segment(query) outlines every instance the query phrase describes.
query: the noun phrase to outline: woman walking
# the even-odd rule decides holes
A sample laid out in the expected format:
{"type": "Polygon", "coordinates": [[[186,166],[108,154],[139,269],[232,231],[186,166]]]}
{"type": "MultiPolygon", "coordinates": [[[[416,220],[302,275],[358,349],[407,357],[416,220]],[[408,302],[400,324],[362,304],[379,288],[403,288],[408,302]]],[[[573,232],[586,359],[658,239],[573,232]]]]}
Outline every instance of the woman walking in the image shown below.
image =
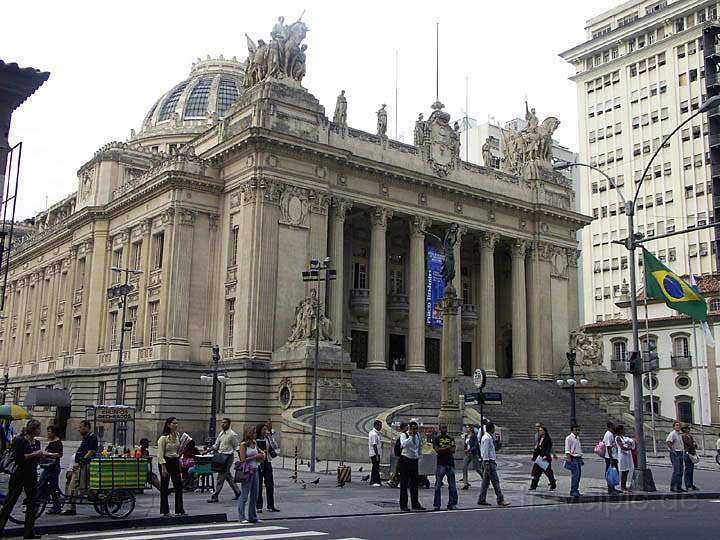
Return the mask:
{"type": "Polygon", "coordinates": [[[51,509],[47,511],[47,514],[59,514],[61,510],[59,479],[61,469],[60,464],[60,460],[63,454],[63,444],[60,438],[58,426],[50,425],[47,429],[48,443],[45,450],[49,457],[41,463],[42,472],[41,472],[38,491],[42,499],[47,500],[52,498],[53,504],[51,509]]]}
{"type": "Polygon", "coordinates": [[[259,521],[257,517],[256,508],[259,484],[259,480],[257,471],[259,463],[263,461],[265,457],[265,453],[257,448],[256,439],[256,430],[253,426],[245,430],[243,440],[239,448],[239,457],[241,465],[245,470],[245,478],[241,483],[241,493],[238,506],[239,521],[242,523],[255,523],[259,521]],[[247,518],[244,512],[247,505],[247,518]]]}
{"type": "Polygon", "coordinates": [[[624,494],[630,491],[628,484],[628,480],[632,481],[632,472],[634,468],[632,453],[633,445],[633,441],[626,436],[623,424],[615,426],[615,446],[614,453],[617,457],[618,469],[620,473],[621,490],[624,494]]]}
{"type": "Polygon", "coordinates": [[[169,483],[172,480],[175,497],[175,516],[181,516],[186,515],[184,510],[182,481],[181,477],[178,451],[180,442],[177,431],[178,427],[176,417],[169,417],[165,422],[162,435],[158,441],[158,464],[161,477],[161,494],[160,513],[164,516],[168,516],[170,512],[168,498],[169,483]]]}
{"type": "Polygon", "coordinates": [[[696,491],[700,488],[694,485],[694,466],[699,460],[697,453],[697,444],[690,433],[690,426],[687,424],[683,424],[681,431],[681,435],[684,447],[684,453],[683,457],[684,461],[684,477],[685,489],[689,491],[696,491]]]}
{"type": "Polygon", "coordinates": [[[24,539],[39,539],[40,535],[35,535],[34,526],[36,515],[37,493],[37,465],[40,460],[49,456],[47,452],[39,449],[39,442],[34,439],[40,434],[40,422],[34,419],[30,419],[21,435],[15,438],[11,444],[11,450],[16,468],[10,477],[7,496],[0,512],[0,534],[4,531],[10,515],[22,492],[24,489],[26,507],[24,529],[24,539]]]}
{"type": "Polygon", "coordinates": [[[536,490],[541,474],[545,473],[550,483],[550,491],[556,490],[556,481],[552,467],[552,440],[546,428],[541,423],[537,428],[537,432],[538,436],[535,448],[533,452],[532,459],[534,463],[531,484],[529,490],[536,490]],[[542,463],[547,464],[546,468],[537,463],[539,457],[542,463]]]}

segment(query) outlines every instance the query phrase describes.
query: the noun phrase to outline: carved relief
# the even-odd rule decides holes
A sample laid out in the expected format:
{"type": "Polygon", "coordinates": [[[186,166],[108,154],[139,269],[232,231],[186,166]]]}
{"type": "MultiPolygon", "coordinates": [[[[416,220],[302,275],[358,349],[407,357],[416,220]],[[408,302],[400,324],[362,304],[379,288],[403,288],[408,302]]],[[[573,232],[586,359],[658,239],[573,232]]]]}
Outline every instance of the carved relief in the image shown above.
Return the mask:
{"type": "Polygon", "coordinates": [[[551,260],[552,266],[552,274],[558,277],[567,278],[568,276],[567,270],[568,268],[568,260],[566,252],[564,248],[559,248],[555,247],[552,251],[552,256],[551,260]]]}
{"type": "Polygon", "coordinates": [[[309,209],[309,202],[306,190],[294,187],[287,187],[280,197],[280,209],[281,217],[279,223],[292,226],[308,226],[307,220],[309,209]]]}
{"type": "Polygon", "coordinates": [[[316,214],[327,215],[331,199],[329,195],[325,193],[319,192],[311,192],[310,197],[310,211],[316,214]]]}
{"type": "Polygon", "coordinates": [[[426,206],[428,205],[427,194],[425,193],[420,193],[418,196],[418,204],[421,206],[426,206]]]}
{"type": "Polygon", "coordinates": [[[349,200],[337,197],[332,197],[332,204],[334,211],[335,218],[341,221],[345,220],[347,213],[352,207],[353,203],[349,200]]]}
{"type": "Polygon", "coordinates": [[[93,193],[94,181],[96,174],[96,167],[92,166],[84,170],[80,173],[79,184],[80,182],[78,197],[81,202],[91,197],[92,193],[93,193]]]}

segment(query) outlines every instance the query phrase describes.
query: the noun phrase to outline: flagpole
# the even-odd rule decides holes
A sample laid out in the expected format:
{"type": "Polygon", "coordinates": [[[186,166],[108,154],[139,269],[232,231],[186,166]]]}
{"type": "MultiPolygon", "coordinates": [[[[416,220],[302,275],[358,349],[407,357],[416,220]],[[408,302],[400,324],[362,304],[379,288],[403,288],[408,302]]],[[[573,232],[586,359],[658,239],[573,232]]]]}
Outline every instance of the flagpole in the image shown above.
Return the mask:
{"type": "MultiPolygon", "coordinates": [[[[701,376],[699,368],[699,359],[696,328],[697,326],[694,316],[692,319],[692,327],[694,350],[694,368],[696,373],[700,426],[702,449],[703,454],[705,454],[704,418],[702,394],[703,390],[701,382],[701,376]]],[[[690,276],[691,287],[699,294],[699,288],[695,280],[692,270],[692,261],[690,256],[688,256],[688,268],[690,276]]]]}
{"type": "MultiPolygon", "coordinates": [[[[650,392],[650,398],[651,424],[653,447],[653,453],[656,458],[657,456],[657,446],[656,431],[654,411],[655,407],[653,384],[652,377],[651,378],[652,372],[648,373],[648,385],[650,392]]],[[[648,313],[647,290],[645,278],[645,274],[643,271],[643,288],[645,320],[645,347],[649,357],[650,348],[649,345],[649,320],[648,313]]]]}

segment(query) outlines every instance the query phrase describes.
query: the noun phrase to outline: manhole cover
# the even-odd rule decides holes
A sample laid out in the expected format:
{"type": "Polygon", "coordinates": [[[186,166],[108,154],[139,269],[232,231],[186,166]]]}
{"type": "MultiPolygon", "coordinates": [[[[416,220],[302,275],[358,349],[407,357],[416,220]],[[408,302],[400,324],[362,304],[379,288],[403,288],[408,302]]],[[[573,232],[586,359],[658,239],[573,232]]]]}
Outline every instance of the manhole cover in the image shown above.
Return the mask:
{"type": "Polygon", "coordinates": [[[399,507],[399,502],[395,501],[375,501],[370,504],[372,504],[381,508],[390,508],[399,507]]]}

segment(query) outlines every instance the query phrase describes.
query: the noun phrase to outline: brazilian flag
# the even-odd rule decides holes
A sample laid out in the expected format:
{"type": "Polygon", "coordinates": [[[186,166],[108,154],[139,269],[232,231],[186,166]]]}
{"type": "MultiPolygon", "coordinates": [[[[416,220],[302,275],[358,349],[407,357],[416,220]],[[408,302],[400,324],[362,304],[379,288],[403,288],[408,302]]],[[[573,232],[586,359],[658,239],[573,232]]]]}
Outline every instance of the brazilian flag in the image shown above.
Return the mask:
{"type": "Polygon", "coordinates": [[[699,321],[707,321],[707,304],[703,296],[677,275],[665,266],[643,247],[643,259],[645,275],[645,285],[647,297],[662,300],[672,309],[685,314],[699,321]]]}

